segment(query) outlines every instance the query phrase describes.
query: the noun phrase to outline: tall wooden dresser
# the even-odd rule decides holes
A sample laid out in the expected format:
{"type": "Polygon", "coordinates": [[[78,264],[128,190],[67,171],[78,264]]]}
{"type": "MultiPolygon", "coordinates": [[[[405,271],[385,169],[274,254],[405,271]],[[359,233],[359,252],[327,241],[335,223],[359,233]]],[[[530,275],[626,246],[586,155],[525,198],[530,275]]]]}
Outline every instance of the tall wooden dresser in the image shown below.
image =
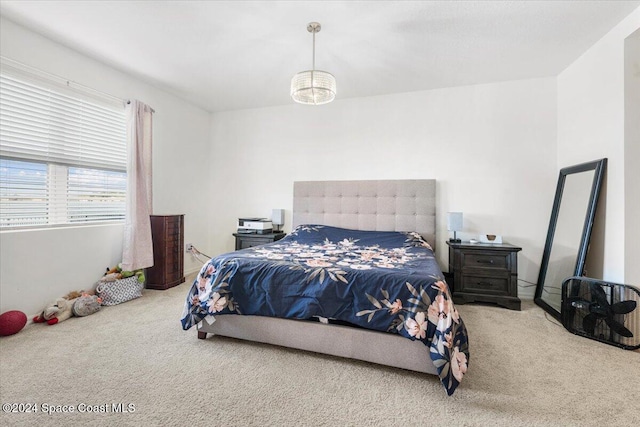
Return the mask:
{"type": "Polygon", "coordinates": [[[146,288],[164,290],[184,282],[184,215],[151,215],[151,223],[154,257],[154,266],[148,269],[146,273],[147,283],[146,288]]]}

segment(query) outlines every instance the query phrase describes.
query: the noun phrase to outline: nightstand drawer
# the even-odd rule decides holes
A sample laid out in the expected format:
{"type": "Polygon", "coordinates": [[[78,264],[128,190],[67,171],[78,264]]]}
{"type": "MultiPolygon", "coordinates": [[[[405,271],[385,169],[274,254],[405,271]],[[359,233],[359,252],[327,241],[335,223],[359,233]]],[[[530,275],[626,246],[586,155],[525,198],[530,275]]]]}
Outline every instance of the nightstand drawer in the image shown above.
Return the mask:
{"type": "Polygon", "coordinates": [[[279,233],[263,234],[248,234],[234,233],[235,239],[236,240],[235,247],[236,250],[240,250],[249,248],[274,242],[279,240],[286,236],[284,232],[277,232],[279,233]]]}
{"type": "Polygon", "coordinates": [[[240,242],[240,249],[245,249],[261,245],[266,244],[271,242],[271,240],[261,239],[254,239],[242,238],[240,242]]]}
{"type": "Polygon", "coordinates": [[[510,254],[506,253],[492,253],[487,251],[483,252],[473,251],[461,251],[461,266],[463,269],[472,268],[486,268],[506,270],[510,270],[509,261],[510,254]]]}
{"type": "Polygon", "coordinates": [[[504,278],[492,276],[491,277],[481,276],[463,275],[460,290],[462,292],[489,294],[501,295],[505,295],[509,294],[509,278],[504,278]]]}

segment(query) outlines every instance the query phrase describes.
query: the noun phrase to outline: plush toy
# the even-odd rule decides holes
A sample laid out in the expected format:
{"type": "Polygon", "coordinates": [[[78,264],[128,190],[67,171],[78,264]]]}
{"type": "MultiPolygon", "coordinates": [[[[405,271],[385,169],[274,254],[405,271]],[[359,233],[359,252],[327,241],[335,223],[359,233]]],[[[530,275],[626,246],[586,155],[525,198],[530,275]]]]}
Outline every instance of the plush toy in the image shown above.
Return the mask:
{"type": "Polygon", "coordinates": [[[66,295],[62,298],[69,300],[75,299],[83,295],[84,293],[84,291],[71,291],[66,295]]]}
{"type": "Polygon", "coordinates": [[[107,282],[113,282],[122,278],[122,275],[119,273],[106,273],[100,280],[100,281],[107,282]]]}
{"type": "Polygon", "coordinates": [[[46,307],[41,314],[33,318],[34,323],[46,323],[50,325],[56,324],[68,319],[73,316],[82,317],[95,313],[100,309],[102,300],[98,297],[82,291],[72,291],[64,297],[58,299],[53,303],[46,307]]]}
{"type": "Polygon", "coordinates": [[[131,277],[135,275],[137,278],[139,283],[144,283],[146,279],[145,278],[143,269],[132,271],[127,271],[122,269],[122,264],[120,263],[115,267],[111,268],[107,268],[105,274],[99,281],[106,282],[111,282],[131,277]]]}
{"type": "Polygon", "coordinates": [[[88,293],[84,293],[76,299],[73,305],[72,311],[74,316],[81,317],[87,316],[99,311],[101,307],[102,299],[95,295],[89,295],[88,293]]]}
{"type": "Polygon", "coordinates": [[[46,307],[41,314],[33,318],[34,323],[43,323],[45,322],[50,325],[54,325],[70,318],[73,314],[73,304],[76,299],[69,300],[64,298],[60,298],[46,307]]]}

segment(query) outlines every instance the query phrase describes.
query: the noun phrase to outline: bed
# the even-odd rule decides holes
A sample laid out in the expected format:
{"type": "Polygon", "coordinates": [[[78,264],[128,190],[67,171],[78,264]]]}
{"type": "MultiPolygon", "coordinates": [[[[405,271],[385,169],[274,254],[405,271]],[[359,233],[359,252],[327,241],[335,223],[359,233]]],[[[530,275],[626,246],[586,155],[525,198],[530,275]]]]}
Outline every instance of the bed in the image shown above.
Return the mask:
{"type": "Polygon", "coordinates": [[[294,183],[293,231],[288,237],[270,244],[221,255],[204,265],[188,293],[181,322],[184,330],[197,326],[199,338],[206,338],[209,333],[355,359],[438,375],[448,394],[452,394],[465,374],[469,358],[467,334],[428,242],[435,242],[435,180],[396,180],[391,181],[322,181],[294,183]]]}

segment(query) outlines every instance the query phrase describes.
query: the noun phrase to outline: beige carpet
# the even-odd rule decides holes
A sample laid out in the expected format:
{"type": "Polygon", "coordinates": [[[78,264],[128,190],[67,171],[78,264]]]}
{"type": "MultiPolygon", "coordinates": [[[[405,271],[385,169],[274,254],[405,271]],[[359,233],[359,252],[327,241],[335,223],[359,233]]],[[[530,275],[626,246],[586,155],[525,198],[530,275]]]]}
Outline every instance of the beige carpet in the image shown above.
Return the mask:
{"type": "Polygon", "coordinates": [[[464,382],[452,397],[448,397],[434,376],[270,346],[216,337],[198,341],[195,330],[181,331],[179,320],[188,284],[165,291],[146,291],[141,299],[105,309],[87,318],[74,318],[55,326],[31,324],[17,335],[0,339],[0,395],[2,403],[72,405],[77,412],[79,405],[134,404],[134,413],[1,414],[0,425],[73,426],[77,425],[204,426],[239,425],[299,425],[320,426],[353,425],[546,426],[640,426],[640,353],[627,351],[572,335],[546,319],[542,310],[528,302],[520,313],[483,304],[458,306],[470,333],[471,354],[470,369],[464,382]]]}

